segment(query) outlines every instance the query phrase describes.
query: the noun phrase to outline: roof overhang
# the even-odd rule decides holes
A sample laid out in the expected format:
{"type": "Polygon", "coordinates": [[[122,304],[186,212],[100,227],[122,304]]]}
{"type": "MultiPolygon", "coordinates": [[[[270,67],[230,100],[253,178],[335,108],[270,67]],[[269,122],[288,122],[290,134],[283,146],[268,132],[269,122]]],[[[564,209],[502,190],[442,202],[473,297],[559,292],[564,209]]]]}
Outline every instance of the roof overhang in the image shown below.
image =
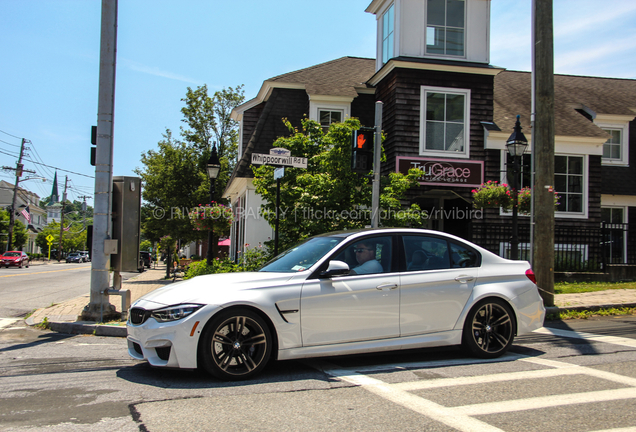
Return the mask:
{"type": "Polygon", "coordinates": [[[504,68],[477,65],[473,63],[468,63],[464,65],[459,62],[439,62],[417,61],[412,61],[396,59],[391,59],[367,82],[374,87],[390,73],[397,68],[432,71],[464,73],[486,75],[494,76],[505,70],[504,68]]]}
{"type": "MultiPolygon", "coordinates": [[[[581,154],[602,156],[603,152],[603,145],[606,141],[606,138],[571,136],[557,136],[555,138],[555,153],[581,154]]],[[[506,144],[511,132],[501,131],[491,131],[484,129],[486,134],[485,145],[485,149],[506,150],[506,144]]],[[[531,133],[526,132],[525,134],[528,141],[528,146],[527,151],[531,152],[531,133]]]]}

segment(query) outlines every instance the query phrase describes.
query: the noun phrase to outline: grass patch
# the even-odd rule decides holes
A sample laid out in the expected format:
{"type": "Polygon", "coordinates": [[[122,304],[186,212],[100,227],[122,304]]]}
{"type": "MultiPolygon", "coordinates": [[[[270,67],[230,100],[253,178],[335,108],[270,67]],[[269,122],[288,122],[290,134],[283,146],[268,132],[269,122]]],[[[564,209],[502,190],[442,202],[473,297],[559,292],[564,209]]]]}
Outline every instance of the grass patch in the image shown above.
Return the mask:
{"type": "Polygon", "coordinates": [[[630,307],[626,307],[622,308],[610,308],[595,310],[576,310],[562,311],[558,314],[551,314],[546,316],[546,320],[559,320],[582,319],[586,319],[597,316],[608,316],[631,315],[636,315],[636,308],[630,307]]]}
{"type": "Polygon", "coordinates": [[[555,294],[561,294],[580,293],[600,291],[616,289],[636,289],[636,282],[585,282],[577,283],[559,282],[554,285],[555,290],[555,294]]]}
{"type": "Polygon", "coordinates": [[[44,319],[39,323],[34,326],[35,327],[44,330],[46,330],[50,328],[50,323],[48,319],[48,317],[44,317],[44,319]]]}

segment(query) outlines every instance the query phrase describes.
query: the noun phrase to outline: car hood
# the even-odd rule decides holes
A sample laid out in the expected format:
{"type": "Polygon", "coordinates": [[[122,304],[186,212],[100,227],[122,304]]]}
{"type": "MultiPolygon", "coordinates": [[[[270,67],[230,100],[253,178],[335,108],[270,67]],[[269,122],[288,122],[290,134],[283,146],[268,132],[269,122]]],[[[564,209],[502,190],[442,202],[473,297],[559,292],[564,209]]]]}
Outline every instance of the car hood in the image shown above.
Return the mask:
{"type": "Polygon", "coordinates": [[[221,305],[227,302],[250,298],[253,291],[283,285],[297,273],[244,272],[228,273],[199,276],[192,279],[171,284],[153,291],[140,298],[134,305],[148,309],[156,307],[189,303],[212,304],[221,305]]]}
{"type": "Polygon", "coordinates": [[[12,260],[14,261],[19,259],[22,257],[8,256],[1,256],[1,259],[6,260],[12,260]]]}

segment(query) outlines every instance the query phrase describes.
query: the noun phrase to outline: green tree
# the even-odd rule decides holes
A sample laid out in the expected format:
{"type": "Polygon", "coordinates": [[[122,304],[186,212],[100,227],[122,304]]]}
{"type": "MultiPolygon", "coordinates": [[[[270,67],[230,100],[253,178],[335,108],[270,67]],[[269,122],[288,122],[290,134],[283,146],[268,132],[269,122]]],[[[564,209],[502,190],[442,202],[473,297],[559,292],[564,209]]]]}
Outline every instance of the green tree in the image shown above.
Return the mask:
{"type": "MultiPolygon", "coordinates": [[[[73,223],[68,231],[64,231],[63,238],[63,251],[68,252],[83,250],[87,239],[87,233],[80,224],[73,223]]],[[[54,239],[51,246],[51,250],[59,250],[60,222],[50,222],[37,236],[35,242],[41,248],[43,255],[48,256],[49,247],[46,238],[50,234],[54,239]]],[[[68,226],[66,221],[64,226],[68,226]]]]}
{"type": "Polygon", "coordinates": [[[7,250],[20,250],[28,240],[28,235],[26,227],[23,223],[16,219],[14,224],[12,245],[7,245],[8,235],[8,229],[10,217],[9,212],[5,210],[0,210],[0,248],[3,252],[7,250]]]}
{"type": "MultiPolygon", "coordinates": [[[[207,86],[203,85],[194,90],[188,88],[182,111],[184,117],[183,122],[188,126],[180,128],[183,141],[173,138],[171,131],[167,130],[157,149],[141,154],[144,168],[134,171],[141,177],[144,184],[143,195],[145,202],[142,208],[142,227],[145,238],[155,242],[168,234],[171,238],[189,241],[207,237],[207,233],[195,230],[191,220],[193,210],[210,202],[210,181],[205,168],[215,142],[221,165],[221,171],[215,183],[218,201],[219,192],[224,189],[236,161],[238,138],[238,123],[230,118],[231,110],[244,101],[242,86],[222,90],[209,97],[207,86]]],[[[214,232],[216,238],[225,233],[214,232]]],[[[218,242],[213,241],[213,250],[218,242]]]]}
{"type": "MultiPolygon", "coordinates": [[[[362,228],[370,224],[372,188],[370,178],[351,172],[351,131],[361,128],[358,119],[350,119],[342,123],[333,123],[325,135],[317,122],[305,119],[302,123],[302,130],[294,129],[290,122],[285,122],[292,136],[280,138],[274,143],[274,147],[286,148],[295,156],[308,158],[308,168],[304,169],[286,167],[280,190],[281,211],[279,221],[279,250],[283,250],[310,236],[326,232],[347,229],[362,228]]],[[[420,171],[413,169],[407,175],[392,173],[382,178],[380,202],[382,226],[421,226],[426,216],[415,203],[406,209],[402,204],[406,191],[412,187],[416,187],[420,171]]],[[[256,190],[266,201],[261,210],[265,218],[273,227],[276,213],[276,182],[273,178],[273,167],[269,166],[253,167],[256,190]]],[[[267,246],[273,250],[273,241],[268,241],[267,246]]]]}

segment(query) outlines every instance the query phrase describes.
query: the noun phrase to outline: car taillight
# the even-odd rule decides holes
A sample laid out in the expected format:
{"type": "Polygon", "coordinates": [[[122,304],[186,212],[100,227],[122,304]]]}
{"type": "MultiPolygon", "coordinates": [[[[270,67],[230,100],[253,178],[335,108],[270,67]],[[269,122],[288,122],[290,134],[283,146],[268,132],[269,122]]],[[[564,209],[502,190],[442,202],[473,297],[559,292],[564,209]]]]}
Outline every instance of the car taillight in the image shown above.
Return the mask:
{"type": "Polygon", "coordinates": [[[533,269],[528,269],[525,273],[529,280],[530,279],[536,286],[536,278],[534,272],[531,270],[533,269]]]}

